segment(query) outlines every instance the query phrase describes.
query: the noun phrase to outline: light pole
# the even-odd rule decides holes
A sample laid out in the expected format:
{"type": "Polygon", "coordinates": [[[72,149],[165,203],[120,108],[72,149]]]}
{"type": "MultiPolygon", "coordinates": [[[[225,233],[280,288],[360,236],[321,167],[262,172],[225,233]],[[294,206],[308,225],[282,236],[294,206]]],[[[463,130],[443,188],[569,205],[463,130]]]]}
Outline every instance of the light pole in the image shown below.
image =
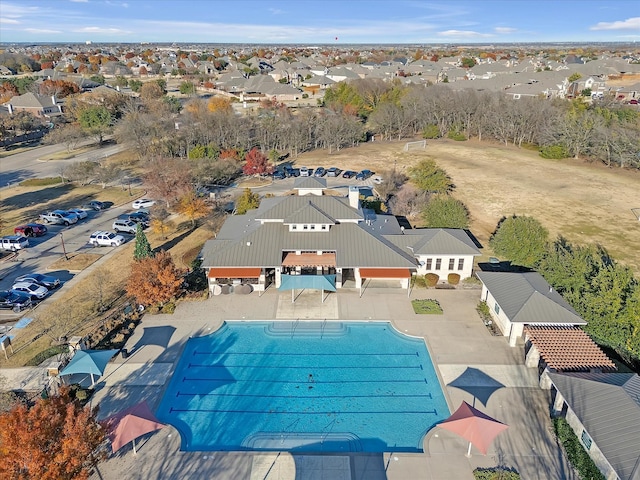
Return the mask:
{"type": "Polygon", "coordinates": [[[64,242],[63,234],[62,232],[59,234],[61,239],[61,243],[65,259],[66,260],[68,261],[69,259],[66,250],[64,242]]]}

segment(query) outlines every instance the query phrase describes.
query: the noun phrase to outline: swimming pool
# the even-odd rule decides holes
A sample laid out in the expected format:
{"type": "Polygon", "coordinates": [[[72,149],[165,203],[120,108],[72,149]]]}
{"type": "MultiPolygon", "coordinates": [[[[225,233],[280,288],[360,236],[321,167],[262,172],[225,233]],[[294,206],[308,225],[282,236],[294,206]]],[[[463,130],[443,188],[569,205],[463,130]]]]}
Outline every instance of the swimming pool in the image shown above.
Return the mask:
{"type": "Polygon", "coordinates": [[[227,322],[212,335],[189,339],[156,413],[160,420],[177,428],[182,436],[182,451],[253,450],[327,452],[363,451],[368,452],[422,452],[423,437],[434,426],[450,414],[443,392],[424,341],[400,334],[389,323],[371,322],[227,322]]]}

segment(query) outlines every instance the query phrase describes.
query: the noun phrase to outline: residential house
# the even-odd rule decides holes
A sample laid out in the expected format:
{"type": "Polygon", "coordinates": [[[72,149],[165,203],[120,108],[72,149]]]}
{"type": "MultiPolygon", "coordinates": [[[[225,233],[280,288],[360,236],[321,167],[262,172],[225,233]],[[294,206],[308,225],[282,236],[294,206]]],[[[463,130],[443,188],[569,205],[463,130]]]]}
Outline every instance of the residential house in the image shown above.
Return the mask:
{"type": "Polygon", "coordinates": [[[562,297],[559,293],[554,290],[538,272],[498,272],[484,271],[475,273],[482,283],[481,299],[487,303],[493,319],[503,335],[509,337],[509,345],[515,346],[518,339],[523,337],[524,329],[527,325],[548,326],[571,326],[586,325],[586,323],[562,297]]]}
{"type": "Polygon", "coordinates": [[[62,108],[54,96],[44,96],[29,92],[22,95],[15,96],[5,103],[8,109],[10,115],[21,111],[25,111],[39,117],[47,117],[61,115],[62,113],[62,108]]]}

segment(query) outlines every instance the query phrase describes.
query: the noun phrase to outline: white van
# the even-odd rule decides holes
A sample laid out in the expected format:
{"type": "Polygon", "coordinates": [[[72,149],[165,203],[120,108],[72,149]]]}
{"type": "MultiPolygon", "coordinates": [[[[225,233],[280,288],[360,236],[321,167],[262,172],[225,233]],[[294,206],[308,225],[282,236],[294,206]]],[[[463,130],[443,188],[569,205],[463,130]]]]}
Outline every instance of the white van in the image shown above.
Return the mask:
{"type": "Polygon", "coordinates": [[[29,242],[27,238],[20,235],[12,235],[0,238],[0,249],[12,251],[15,251],[29,247],[29,242]]]}

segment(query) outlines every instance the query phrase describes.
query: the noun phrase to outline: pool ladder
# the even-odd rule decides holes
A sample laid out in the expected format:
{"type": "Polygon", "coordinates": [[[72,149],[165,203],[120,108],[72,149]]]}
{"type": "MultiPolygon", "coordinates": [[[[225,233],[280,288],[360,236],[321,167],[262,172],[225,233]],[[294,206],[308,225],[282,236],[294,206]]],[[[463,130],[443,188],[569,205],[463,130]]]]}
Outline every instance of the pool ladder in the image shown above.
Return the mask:
{"type": "Polygon", "coordinates": [[[295,333],[295,331],[300,321],[301,320],[297,319],[296,320],[292,325],[291,334],[291,338],[293,338],[295,333]]]}

